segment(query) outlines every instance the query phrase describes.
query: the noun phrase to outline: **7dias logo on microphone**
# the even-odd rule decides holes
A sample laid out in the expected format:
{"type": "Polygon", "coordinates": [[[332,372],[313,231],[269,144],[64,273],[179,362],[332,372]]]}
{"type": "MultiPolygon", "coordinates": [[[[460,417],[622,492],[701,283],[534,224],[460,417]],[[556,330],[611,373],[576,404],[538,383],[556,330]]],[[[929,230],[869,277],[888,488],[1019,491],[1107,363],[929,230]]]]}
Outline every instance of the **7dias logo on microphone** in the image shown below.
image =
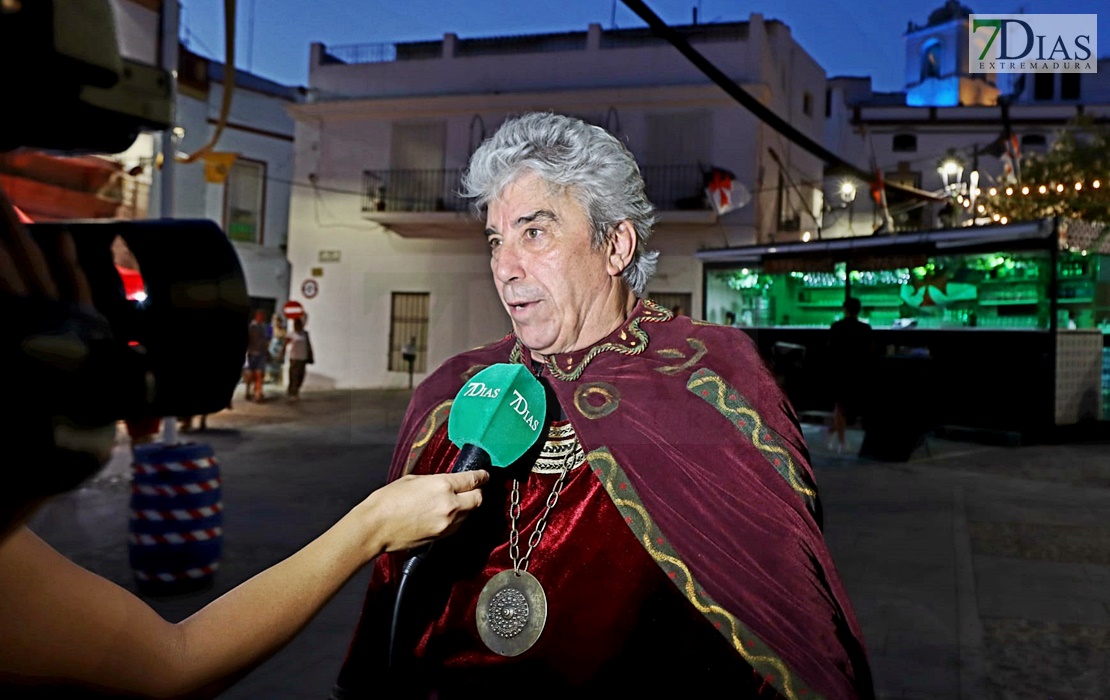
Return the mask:
{"type": "Polygon", "coordinates": [[[463,396],[469,397],[496,398],[500,395],[500,388],[492,388],[487,386],[482,382],[472,382],[464,388],[463,396]]]}
{"type": "Polygon", "coordinates": [[[517,413],[532,430],[539,430],[540,419],[532,414],[529,409],[529,405],[527,399],[514,389],[513,392],[514,399],[510,404],[511,408],[517,413]]]}
{"type": "Polygon", "coordinates": [[[970,14],[968,26],[969,35],[968,54],[969,72],[973,74],[1012,73],[1097,73],[1097,14],[1016,14],[994,15],[970,14]]]}

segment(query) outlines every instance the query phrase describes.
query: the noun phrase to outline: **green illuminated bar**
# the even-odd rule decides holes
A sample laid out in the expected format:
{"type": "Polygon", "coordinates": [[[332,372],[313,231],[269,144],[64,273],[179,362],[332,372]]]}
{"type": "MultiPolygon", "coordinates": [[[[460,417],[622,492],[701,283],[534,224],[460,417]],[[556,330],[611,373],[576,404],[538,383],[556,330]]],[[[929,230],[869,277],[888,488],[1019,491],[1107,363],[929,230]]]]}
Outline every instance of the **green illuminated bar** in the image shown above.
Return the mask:
{"type": "Polygon", "coordinates": [[[871,325],[881,352],[877,362],[899,357],[927,357],[934,380],[931,385],[887,385],[884,391],[921,395],[921,400],[935,403],[937,422],[1025,432],[1097,418],[1110,418],[1110,226],[1048,220],[1011,225],[701,251],[704,268],[704,316],[708,321],[742,327],[753,337],[772,366],[783,347],[794,349],[792,376],[783,379],[796,410],[829,410],[827,363],[824,357],[828,326],[843,316],[842,305],[849,296],[861,300],[861,319],[871,325]],[[1092,385],[1097,410],[1091,408],[1092,385]]]}
{"type": "MultiPolygon", "coordinates": [[[[891,260],[884,266],[882,258],[862,258],[843,261],[787,261],[787,266],[803,269],[783,270],[781,265],[715,268],[708,272],[706,288],[707,320],[723,323],[731,317],[738,326],[793,327],[826,327],[841,317],[841,306],[848,295],[859,298],[863,310],[860,318],[876,328],[954,328],[1049,329],[1052,304],[1050,267],[1052,263],[1049,251],[999,252],[919,256],[921,260],[891,260]]],[[[1110,256],[1064,251],[1058,254],[1056,307],[1058,328],[1110,328],[1110,256]]]]}

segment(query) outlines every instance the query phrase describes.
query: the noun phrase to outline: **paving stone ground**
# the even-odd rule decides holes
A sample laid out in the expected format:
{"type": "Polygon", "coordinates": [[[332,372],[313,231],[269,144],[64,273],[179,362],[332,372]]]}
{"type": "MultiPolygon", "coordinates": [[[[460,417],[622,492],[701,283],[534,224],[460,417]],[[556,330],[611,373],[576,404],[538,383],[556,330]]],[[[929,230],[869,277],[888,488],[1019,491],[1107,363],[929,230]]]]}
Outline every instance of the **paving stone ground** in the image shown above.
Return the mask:
{"type": "MultiPolygon", "coordinates": [[[[826,515],[826,536],[864,631],[880,699],[895,700],[1050,698],[1110,698],[1110,444],[1096,442],[1004,447],[931,438],[905,463],[874,462],[827,450],[822,427],[807,424],[806,431],[826,515]]],[[[236,584],[296,551],[383,481],[397,430],[410,394],[406,391],[308,391],[299,403],[288,403],[272,388],[261,405],[236,397],[232,410],[209,416],[207,430],[182,436],[212,445],[221,464],[225,507],[225,548],[222,566],[211,586],[188,594],[145,598],[165,617],[179,621],[236,584]]],[[[113,460],[86,486],[52,502],[33,520],[33,529],[69,557],[127,588],[136,590],[127,559],[127,503],[130,487],[129,448],[122,435],[113,460]]],[[[226,698],[324,698],[334,678],[357,620],[369,570],[358,573],[292,643],[222,696],[226,698]]],[[[856,448],[863,436],[856,430],[849,436],[856,448]]]]}

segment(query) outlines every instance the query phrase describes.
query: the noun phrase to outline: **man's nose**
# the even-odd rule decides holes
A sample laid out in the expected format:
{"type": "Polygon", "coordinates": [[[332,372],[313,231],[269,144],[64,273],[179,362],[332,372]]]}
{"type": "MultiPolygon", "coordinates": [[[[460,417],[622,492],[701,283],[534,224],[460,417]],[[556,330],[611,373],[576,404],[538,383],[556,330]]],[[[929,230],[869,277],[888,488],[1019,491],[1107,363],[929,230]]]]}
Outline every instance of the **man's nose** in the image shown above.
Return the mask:
{"type": "Polygon", "coordinates": [[[521,255],[513,246],[503,243],[498,250],[493,262],[494,273],[498,281],[504,284],[523,278],[524,274],[521,255]]]}

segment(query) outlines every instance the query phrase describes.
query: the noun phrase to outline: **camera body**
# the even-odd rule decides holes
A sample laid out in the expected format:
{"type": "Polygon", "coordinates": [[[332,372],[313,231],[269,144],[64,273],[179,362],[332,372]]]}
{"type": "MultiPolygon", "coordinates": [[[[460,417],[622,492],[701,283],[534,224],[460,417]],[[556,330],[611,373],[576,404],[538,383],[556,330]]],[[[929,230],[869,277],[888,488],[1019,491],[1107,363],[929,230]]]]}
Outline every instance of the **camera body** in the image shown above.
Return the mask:
{"type": "Polygon", "coordinates": [[[88,399],[87,410],[106,420],[160,416],[192,415],[216,412],[228,406],[233,389],[240,379],[247,341],[249,299],[239,259],[228,238],[214,222],[203,220],[106,221],[29,224],[28,229],[48,257],[60,248],[57,240],[66,233],[72,235],[79,263],[88,280],[95,308],[103,318],[103,329],[90,345],[90,370],[98,376],[112,376],[112,391],[88,399]],[[113,258],[113,242],[120,237],[139,264],[145,289],[140,299],[129,299],[113,258]]]}
{"type": "Polygon", "coordinates": [[[70,152],[117,153],[126,150],[143,130],[160,131],[172,127],[174,114],[172,78],[167,70],[121,57],[111,5],[107,0],[13,0],[0,4],[0,95],[6,105],[0,116],[0,150],[28,147],[70,152]]]}
{"type": "MultiPolygon", "coordinates": [[[[227,407],[244,365],[250,301],[238,256],[224,232],[214,222],[197,220],[97,221],[28,224],[60,286],[65,284],[59,236],[72,235],[79,264],[90,283],[95,311],[69,303],[8,296],[6,329],[0,337],[0,365],[11,372],[4,435],[22,475],[0,497],[0,508],[74,487],[101,465],[111,451],[117,419],[204,414],[227,407]],[[128,298],[111,249],[121,238],[139,263],[146,298],[128,298]]],[[[0,3],[0,85],[6,106],[0,113],[0,151],[26,147],[66,152],[120,152],[128,148],[141,131],[171,129],[174,109],[171,77],[166,70],[121,58],[109,0],[11,0],[0,3]]]]}

